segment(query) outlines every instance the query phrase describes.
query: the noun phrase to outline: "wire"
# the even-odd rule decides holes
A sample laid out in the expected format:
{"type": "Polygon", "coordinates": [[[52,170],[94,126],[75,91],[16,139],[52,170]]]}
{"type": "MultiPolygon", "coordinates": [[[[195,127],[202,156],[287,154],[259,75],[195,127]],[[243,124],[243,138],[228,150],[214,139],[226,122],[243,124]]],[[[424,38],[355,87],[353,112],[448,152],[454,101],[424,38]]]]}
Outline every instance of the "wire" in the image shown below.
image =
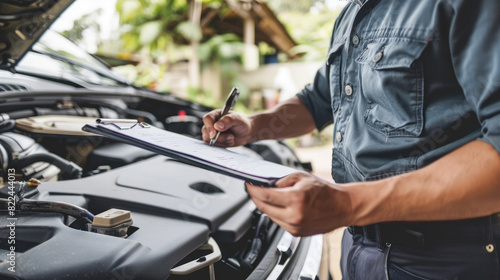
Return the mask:
{"type": "Polygon", "coordinates": [[[23,169],[34,163],[42,161],[52,164],[58,167],[61,171],[61,175],[62,179],[76,179],[81,178],[82,174],[82,168],[70,161],[68,161],[54,154],[44,153],[39,153],[37,154],[33,154],[21,159],[18,159],[14,164],[23,169]]]}
{"type": "Polygon", "coordinates": [[[85,209],[78,206],[67,203],[62,202],[46,201],[42,201],[27,199],[23,199],[18,203],[20,210],[32,211],[51,212],[55,212],[60,213],[67,214],[76,218],[80,218],[85,220],[91,224],[95,216],[92,213],[85,209]]]}

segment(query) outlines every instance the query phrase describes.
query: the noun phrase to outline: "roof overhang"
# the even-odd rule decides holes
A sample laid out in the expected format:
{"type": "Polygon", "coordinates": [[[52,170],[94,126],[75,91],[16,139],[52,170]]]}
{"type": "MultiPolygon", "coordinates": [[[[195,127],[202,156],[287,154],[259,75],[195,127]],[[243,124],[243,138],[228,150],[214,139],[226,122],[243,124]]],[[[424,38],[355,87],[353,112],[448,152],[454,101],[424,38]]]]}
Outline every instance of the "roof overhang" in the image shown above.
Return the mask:
{"type": "Polygon", "coordinates": [[[271,9],[264,2],[256,0],[244,0],[240,1],[230,0],[225,1],[230,10],[222,13],[207,6],[202,11],[201,27],[205,35],[210,35],[231,32],[243,37],[244,27],[244,20],[251,18],[255,23],[255,43],[265,42],[282,52],[287,54],[291,58],[297,57],[297,54],[292,53],[290,50],[297,45],[290,35],[271,9]]]}

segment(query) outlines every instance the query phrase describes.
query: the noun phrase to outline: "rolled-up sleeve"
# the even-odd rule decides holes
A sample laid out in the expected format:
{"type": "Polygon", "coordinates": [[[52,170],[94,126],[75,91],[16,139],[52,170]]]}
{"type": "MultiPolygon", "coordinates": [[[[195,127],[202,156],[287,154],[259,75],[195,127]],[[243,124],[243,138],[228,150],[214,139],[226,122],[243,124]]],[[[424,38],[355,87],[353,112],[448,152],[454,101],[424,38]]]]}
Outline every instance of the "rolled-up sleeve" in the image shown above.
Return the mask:
{"type": "Polygon", "coordinates": [[[474,1],[466,0],[452,1],[453,16],[451,23],[449,36],[451,53],[457,79],[463,89],[467,100],[475,111],[481,126],[481,135],[478,140],[484,141],[490,144],[500,153],[500,18],[498,14],[500,10],[500,0],[480,0],[474,1]]]}
{"type": "Polygon", "coordinates": [[[302,91],[297,94],[298,97],[304,104],[307,107],[313,118],[317,129],[321,130],[333,122],[333,117],[331,105],[331,99],[329,87],[329,83],[326,77],[326,70],[327,65],[325,64],[318,70],[315,76],[314,82],[312,84],[308,84],[302,91]]]}

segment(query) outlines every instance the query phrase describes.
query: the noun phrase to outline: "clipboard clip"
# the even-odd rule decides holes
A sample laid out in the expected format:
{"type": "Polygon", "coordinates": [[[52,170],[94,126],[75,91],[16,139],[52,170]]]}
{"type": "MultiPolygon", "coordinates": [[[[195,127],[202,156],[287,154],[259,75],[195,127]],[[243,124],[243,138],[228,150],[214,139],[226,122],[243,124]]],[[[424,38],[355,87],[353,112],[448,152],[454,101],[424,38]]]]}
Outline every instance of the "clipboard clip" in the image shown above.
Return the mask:
{"type": "Polygon", "coordinates": [[[139,123],[137,120],[133,119],[102,119],[100,118],[96,120],[97,125],[98,124],[105,125],[112,125],[116,127],[121,130],[126,130],[131,129],[137,125],[141,126],[143,128],[149,128],[152,126],[147,123],[143,122],[139,123]]]}

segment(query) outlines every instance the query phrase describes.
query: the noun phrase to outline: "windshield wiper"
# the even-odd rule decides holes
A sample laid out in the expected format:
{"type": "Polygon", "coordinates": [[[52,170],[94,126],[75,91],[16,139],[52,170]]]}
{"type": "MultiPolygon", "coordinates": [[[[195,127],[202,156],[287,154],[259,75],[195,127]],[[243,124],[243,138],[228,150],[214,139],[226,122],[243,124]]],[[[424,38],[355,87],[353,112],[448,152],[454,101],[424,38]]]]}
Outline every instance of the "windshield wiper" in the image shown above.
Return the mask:
{"type": "Polygon", "coordinates": [[[31,51],[39,54],[48,56],[54,59],[69,63],[76,66],[86,69],[98,74],[99,75],[112,80],[123,86],[133,86],[127,80],[117,75],[115,75],[111,72],[103,71],[103,70],[85,63],[83,63],[77,60],[55,53],[46,52],[32,49],[31,51]]]}
{"type": "Polygon", "coordinates": [[[28,71],[20,71],[16,70],[15,73],[42,79],[51,81],[64,84],[78,88],[85,88],[84,84],[85,82],[75,77],[74,78],[62,77],[63,76],[56,77],[48,75],[45,75],[28,71]]]}

